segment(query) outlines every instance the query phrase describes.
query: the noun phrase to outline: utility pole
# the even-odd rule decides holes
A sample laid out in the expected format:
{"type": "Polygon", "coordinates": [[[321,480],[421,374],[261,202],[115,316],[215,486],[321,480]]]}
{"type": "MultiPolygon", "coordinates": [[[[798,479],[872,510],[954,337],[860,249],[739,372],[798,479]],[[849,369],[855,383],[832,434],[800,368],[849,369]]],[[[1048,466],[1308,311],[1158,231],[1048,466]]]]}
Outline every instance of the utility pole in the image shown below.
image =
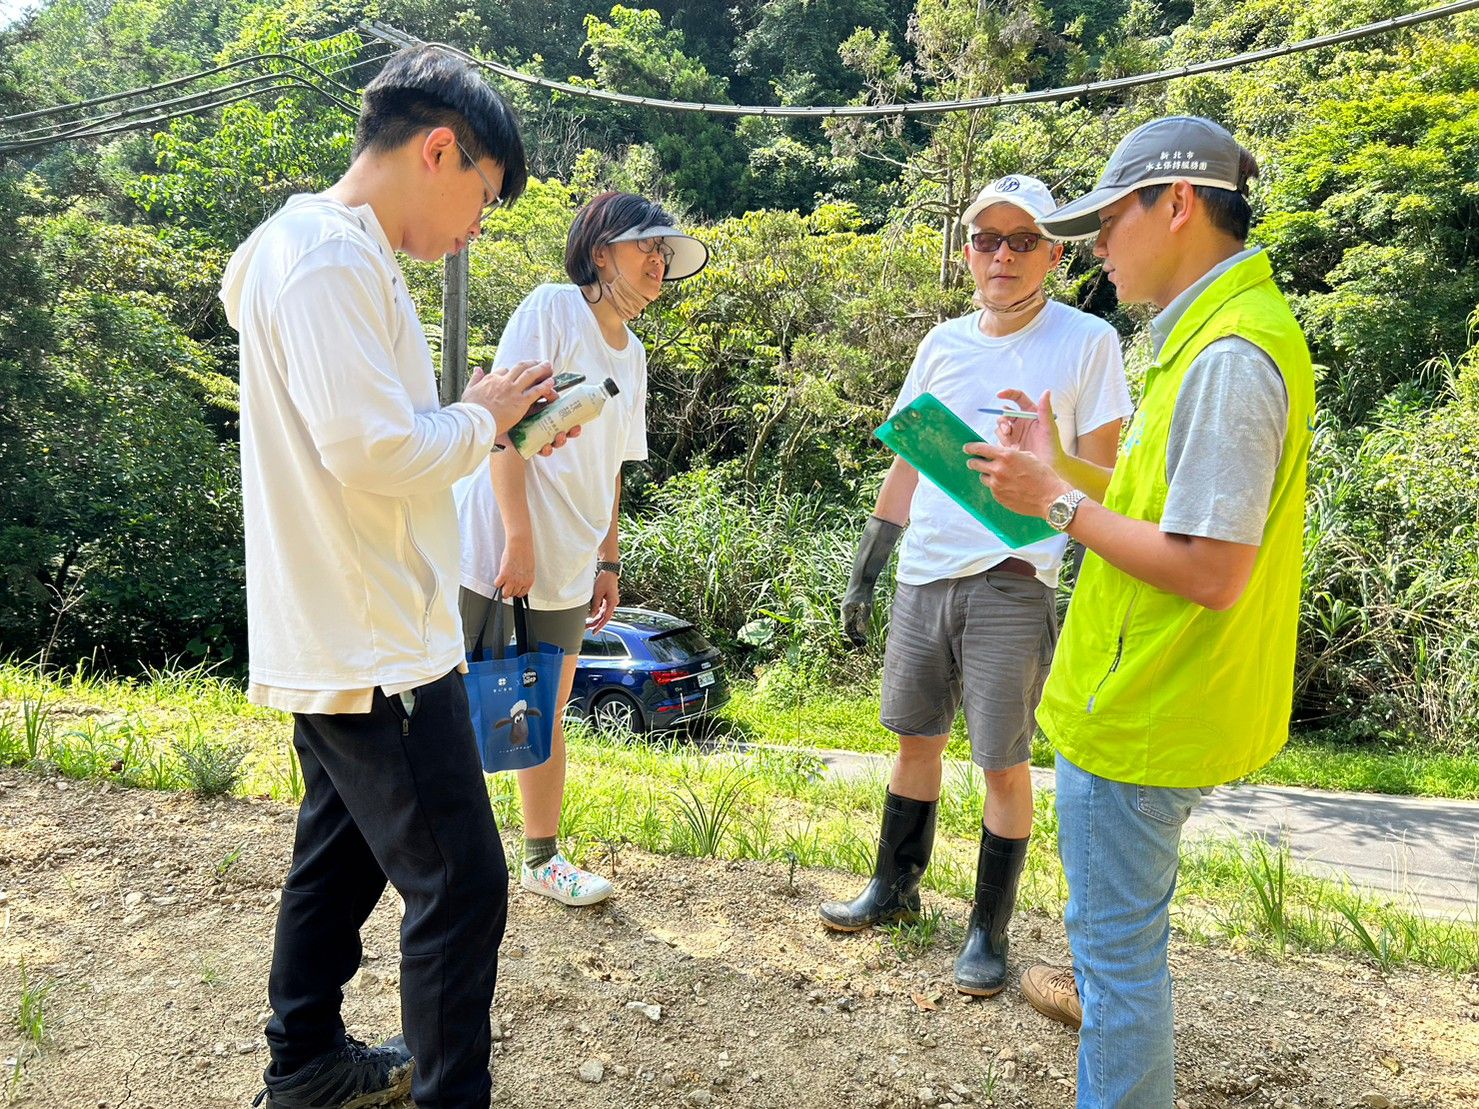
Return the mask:
{"type": "Polygon", "coordinates": [[[441,373],[439,390],[441,403],[445,405],[459,401],[466,386],[468,377],[468,253],[465,248],[448,257],[444,263],[442,304],[443,308],[441,373]]]}
{"type": "MultiPolygon", "coordinates": [[[[445,259],[442,295],[442,349],[439,397],[443,406],[460,400],[468,379],[468,252],[466,248],[445,259]]],[[[420,40],[395,27],[377,21],[359,25],[362,31],[373,38],[399,48],[420,44],[420,40]]]]}

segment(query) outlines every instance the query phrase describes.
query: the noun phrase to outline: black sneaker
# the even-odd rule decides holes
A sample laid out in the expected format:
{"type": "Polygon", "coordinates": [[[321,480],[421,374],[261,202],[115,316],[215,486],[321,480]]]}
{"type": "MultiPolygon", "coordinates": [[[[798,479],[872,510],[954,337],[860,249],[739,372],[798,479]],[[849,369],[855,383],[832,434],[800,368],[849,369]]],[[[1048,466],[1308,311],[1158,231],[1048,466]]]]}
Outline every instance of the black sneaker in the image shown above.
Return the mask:
{"type": "Polygon", "coordinates": [[[402,1035],[396,1035],[374,1049],[348,1036],[343,1047],[319,1056],[286,1077],[265,1077],[266,1086],[257,1096],[252,1105],[273,1109],[361,1109],[387,1105],[408,1096],[415,1063],[402,1035]]]}

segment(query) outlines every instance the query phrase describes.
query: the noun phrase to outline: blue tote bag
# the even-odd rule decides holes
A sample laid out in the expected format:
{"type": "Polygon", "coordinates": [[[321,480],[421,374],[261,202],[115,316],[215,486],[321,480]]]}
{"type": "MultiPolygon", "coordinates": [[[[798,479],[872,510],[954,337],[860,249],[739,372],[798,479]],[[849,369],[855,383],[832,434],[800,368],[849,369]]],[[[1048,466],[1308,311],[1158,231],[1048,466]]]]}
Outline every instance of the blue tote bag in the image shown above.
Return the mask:
{"type": "Polygon", "coordinates": [[[503,620],[507,609],[500,596],[495,596],[492,644],[485,644],[482,634],[467,657],[468,667],[465,683],[474,729],[484,770],[489,773],[530,768],[550,759],[557,693],[564,656],[564,649],[545,643],[529,644],[526,599],[513,598],[514,644],[509,646],[503,620]]]}

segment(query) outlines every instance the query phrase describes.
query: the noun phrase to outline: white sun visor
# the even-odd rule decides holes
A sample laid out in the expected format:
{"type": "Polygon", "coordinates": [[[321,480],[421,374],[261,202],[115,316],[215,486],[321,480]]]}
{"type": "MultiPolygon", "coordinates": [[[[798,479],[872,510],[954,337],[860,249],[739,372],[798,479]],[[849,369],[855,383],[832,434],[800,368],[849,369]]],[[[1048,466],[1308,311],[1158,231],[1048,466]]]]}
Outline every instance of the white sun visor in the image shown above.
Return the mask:
{"type": "Polygon", "coordinates": [[[673,251],[673,257],[664,274],[664,282],[682,280],[700,272],[709,261],[709,250],[701,241],[678,229],[667,225],[632,228],[609,241],[616,243],[652,238],[661,238],[673,251]]]}

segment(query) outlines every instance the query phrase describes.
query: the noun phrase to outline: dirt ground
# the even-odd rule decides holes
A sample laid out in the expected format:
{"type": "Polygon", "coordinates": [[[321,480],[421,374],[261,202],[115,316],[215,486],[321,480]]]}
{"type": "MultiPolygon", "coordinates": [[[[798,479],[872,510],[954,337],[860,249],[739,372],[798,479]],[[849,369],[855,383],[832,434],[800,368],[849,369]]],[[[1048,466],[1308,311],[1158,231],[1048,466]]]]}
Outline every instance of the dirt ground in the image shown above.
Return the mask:
{"type": "MultiPolygon", "coordinates": [[[[786,866],[665,859],[627,850],[616,860],[617,897],[600,909],[574,910],[515,892],[495,1008],[495,1102],[518,1107],[661,1106],[913,1107],[938,1105],[1060,1106],[1073,1104],[1075,1036],[1030,1010],[1013,990],[992,1001],[968,1001],[951,990],[949,938],[903,958],[880,936],[833,937],[817,925],[815,903],[853,888],[855,877],[800,871],[792,886],[786,866]]],[[[250,1104],[264,1063],[265,989],[277,890],[289,854],[294,812],[284,805],[130,791],[0,772],[0,1061],[0,1103],[61,1109],[186,1109],[250,1104]],[[29,979],[55,983],[45,999],[46,1034],[39,1051],[16,1032],[22,959],[29,979]]],[[[1184,1106],[1479,1106],[1479,980],[1410,969],[1383,976],[1359,963],[1334,959],[1269,959],[1177,943],[1179,1103],[1184,1106]]],[[[387,898],[370,922],[364,967],[345,992],[350,1031],[372,1040],[398,1028],[396,906],[387,898]]],[[[1014,925],[1014,962],[1064,957],[1061,923],[1028,915],[1014,925]]],[[[952,918],[964,918],[964,903],[939,901],[952,918]]]]}

